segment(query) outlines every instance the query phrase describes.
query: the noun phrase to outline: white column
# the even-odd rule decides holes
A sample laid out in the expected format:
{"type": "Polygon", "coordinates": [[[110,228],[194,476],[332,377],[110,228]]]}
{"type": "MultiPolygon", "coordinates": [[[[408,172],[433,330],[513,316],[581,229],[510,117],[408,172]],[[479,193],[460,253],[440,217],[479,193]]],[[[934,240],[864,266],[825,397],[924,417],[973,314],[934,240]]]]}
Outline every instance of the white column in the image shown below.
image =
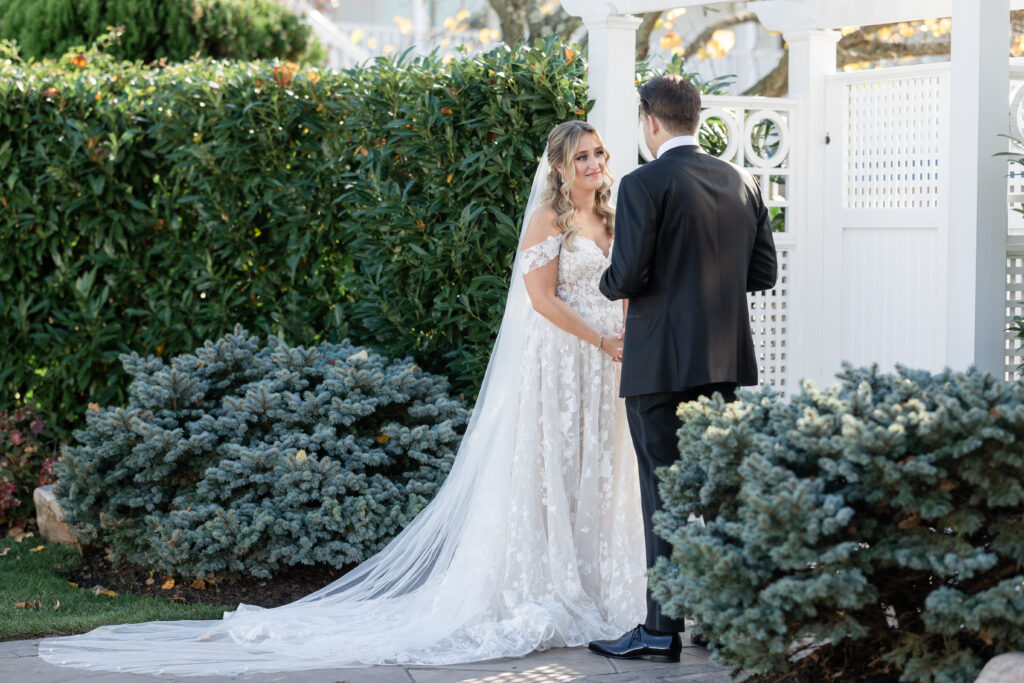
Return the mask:
{"type": "Polygon", "coordinates": [[[1006,238],[1007,225],[1005,159],[993,155],[1005,150],[1005,140],[997,135],[1008,132],[1007,99],[1009,73],[1007,51],[1009,0],[953,0],[952,24],[950,165],[946,172],[950,174],[949,219],[949,280],[947,346],[947,365],[961,371],[973,365],[1002,379],[1004,358],[1006,238]]]}
{"type": "Polygon", "coordinates": [[[426,4],[426,0],[413,0],[413,13],[414,43],[420,52],[426,52],[426,41],[429,29],[429,19],[426,4]]]}
{"type": "MultiPolygon", "coordinates": [[[[823,350],[839,344],[837,325],[826,324],[828,308],[837,302],[840,283],[826,272],[824,265],[827,258],[823,229],[826,224],[826,180],[825,175],[826,129],[826,77],[836,72],[836,45],[841,35],[835,31],[815,30],[783,34],[789,45],[788,97],[799,98],[798,121],[792,129],[796,134],[793,163],[794,171],[792,215],[786,219],[796,241],[789,286],[790,303],[789,326],[788,386],[795,392],[801,379],[810,378],[824,386],[835,382],[834,372],[837,368],[825,367],[823,350]]],[[[837,145],[840,138],[839,131],[831,131],[832,144],[837,145]]]]}
{"type": "Polygon", "coordinates": [[[610,15],[597,17],[584,17],[584,23],[589,32],[588,47],[590,97],[596,103],[587,120],[598,129],[608,148],[612,173],[617,180],[636,167],[638,154],[638,98],[635,83],[635,51],[636,31],[642,20],[631,16],[610,15]]]}

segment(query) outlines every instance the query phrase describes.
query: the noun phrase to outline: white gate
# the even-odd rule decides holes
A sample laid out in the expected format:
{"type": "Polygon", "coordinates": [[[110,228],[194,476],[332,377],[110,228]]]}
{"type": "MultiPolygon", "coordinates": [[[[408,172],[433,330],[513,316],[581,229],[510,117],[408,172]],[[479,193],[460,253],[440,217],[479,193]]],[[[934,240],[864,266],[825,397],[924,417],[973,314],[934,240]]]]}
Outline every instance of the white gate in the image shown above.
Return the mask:
{"type": "Polygon", "coordinates": [[[950,70],[948,63],[840,74],[828,78],[826,108],[828,137],[825,150],[827,206],[823,237],[824,265],[823,319],[825,327],[823,361],[826,376],[839,370],[844,359],[861,366],[877,362],[887,372],[897,363],[937,371],[945,364],[948,241],[948,197],[950,70]]]}

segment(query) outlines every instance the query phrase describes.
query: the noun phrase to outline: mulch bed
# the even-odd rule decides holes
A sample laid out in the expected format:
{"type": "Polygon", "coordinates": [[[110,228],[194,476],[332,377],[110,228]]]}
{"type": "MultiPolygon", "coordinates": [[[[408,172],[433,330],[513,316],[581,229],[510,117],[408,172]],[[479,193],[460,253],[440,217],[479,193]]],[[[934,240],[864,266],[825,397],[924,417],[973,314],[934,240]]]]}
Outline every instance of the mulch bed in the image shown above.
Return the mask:
{"type": "Polygon", "coordinates": [[[743,683],[894,683],[899,680],[901,672],[899,668],[882,662],[879,652],[886,651],[881,645],[867,640],[860,641],[844,641],[839,645],[824,645],[809,655],[795,662],[792,669],[784,674],[775,673],[747,678],[743,683]]]}
{"type": "Polygon", "coordinates": [[[221,578],[206,581],[203,589],[192,588],[192,580],[153,573],[150,568],[128,564],[112,566],[101,548],[85,548],[79,567],[65,572],[67,579],[85,590],[96,586],[122,593],[163,598],[190,604],[236,605],[242,603],[263,607],[274,607],[292,602],[327,585],[343,575],[347,571],[325,566],[304,566],[285,569],[271,579],[245,577],[233,579],[221,578]],[[167,589],[162,588],[168,578],[175,578],[174,586],[167,589]]]}

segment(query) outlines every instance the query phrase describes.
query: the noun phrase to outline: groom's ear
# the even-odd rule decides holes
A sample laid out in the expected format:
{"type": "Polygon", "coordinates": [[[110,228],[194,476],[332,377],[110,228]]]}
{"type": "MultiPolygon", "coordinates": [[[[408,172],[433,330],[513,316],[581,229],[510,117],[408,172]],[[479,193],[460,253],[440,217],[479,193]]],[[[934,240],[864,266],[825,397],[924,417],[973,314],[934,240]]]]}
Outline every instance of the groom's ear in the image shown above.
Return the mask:
{"type": "Polygon", "coordinates": [[[652,135],[655,136],[659,133],[662,128],[662,125],[658,118],[652,114],[648,113],[647,117],[652,135]]]}

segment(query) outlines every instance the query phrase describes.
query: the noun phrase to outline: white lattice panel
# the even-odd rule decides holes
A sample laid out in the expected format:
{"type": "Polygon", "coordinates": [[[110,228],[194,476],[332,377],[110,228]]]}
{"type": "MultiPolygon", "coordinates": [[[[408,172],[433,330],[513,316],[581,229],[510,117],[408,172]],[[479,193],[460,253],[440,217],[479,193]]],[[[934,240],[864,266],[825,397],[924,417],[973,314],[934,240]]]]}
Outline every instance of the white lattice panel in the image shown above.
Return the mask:
{"type": "Polygon", "coordinates": [[[705,126],[709,121],[725,132],[726,146],[718,157],[744,167],[756,177],[762,188],[766,205],[779,226],[786,224],[791,203],[792,172],[791,157],[797,101],[785,98],[707,96],[703,98],[701,126],[705,126]]]}
{"type": "Polygon", "coordinates": [[[1005,354],[1005,379],[1008,381],[1017,377],[1017,368],[1024,360],[1024,352],[1019,350],[1021,340],[1017,338],[1016,333],[1010,330],[1014,316],[1024,316],[1024,253],[1010,253],[1007,257],[1007,268],[1005,354]]]}
{"type": "Polygon", "coordinates": [[[844,207],[852,209],[875,209],[938,208],[940,199],[940,176],[945,172],[940,166],[944,141],[942,121],[948,99],[949,81],[947,73],[927,73],[918,75],[899,77],[884,76],[871,80],[858,80],[848,84],[846,90],[848,104],[845,158],[844,207]]]}
{"type": "Polygon", "coordinates": [[[759,371],[759,382],[785,394],[787,390],[788,321],[789,277],[789,267],[790,253],[789,249],[779,249],[778,254],[778,282],[772,290],[748,294],[748,300],[751,311],[751,327],[759,371]]]}

